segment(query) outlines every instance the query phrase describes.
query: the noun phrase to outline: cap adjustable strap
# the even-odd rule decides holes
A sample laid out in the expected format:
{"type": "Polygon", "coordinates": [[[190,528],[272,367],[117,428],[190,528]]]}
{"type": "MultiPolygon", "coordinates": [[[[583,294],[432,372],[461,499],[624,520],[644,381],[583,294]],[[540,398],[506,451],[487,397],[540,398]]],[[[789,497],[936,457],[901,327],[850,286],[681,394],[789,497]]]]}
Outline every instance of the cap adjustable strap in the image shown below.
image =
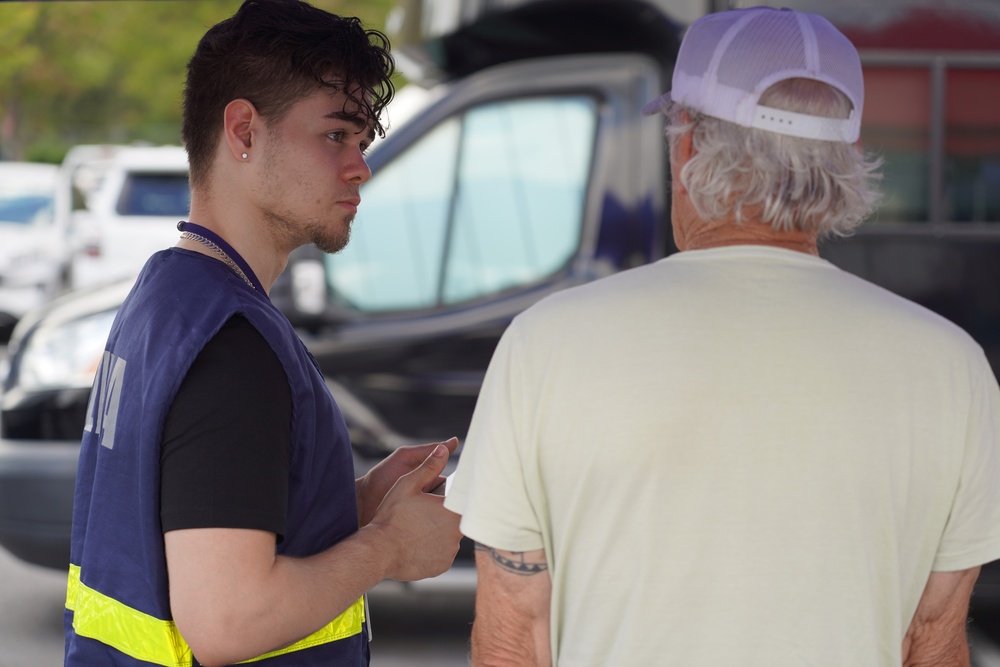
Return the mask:
{"type": "Polygon", "coordinates": [[[829,141],[849,142],[852,132],[852,119],[827,118],[787,111],[758,105],[755,109],[751,127],[801,138],[829,141]]]}

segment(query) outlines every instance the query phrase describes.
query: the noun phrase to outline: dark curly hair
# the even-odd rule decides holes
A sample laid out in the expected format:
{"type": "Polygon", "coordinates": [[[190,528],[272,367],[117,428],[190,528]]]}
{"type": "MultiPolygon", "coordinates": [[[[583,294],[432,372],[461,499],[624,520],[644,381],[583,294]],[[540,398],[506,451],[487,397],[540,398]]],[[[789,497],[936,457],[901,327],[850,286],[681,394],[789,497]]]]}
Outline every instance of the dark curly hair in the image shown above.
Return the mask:
{"type": "Polygon", "coordinates": [[[377,30],[365,30],[358,18],[336,16],[299,0],[246,0],[234,15],[211,28],[203,37],[188,64],[184,101],[182,135],[189,157],[192,185],[203,184],[207,178],[222,127],[223,109],[234,99],[248,99],[268,122],[279,121],[293,104],[321,87],[343,91],[365,120],[372,122],[378,135],[385,136],[379,116],[394,94],[391,79],[395,66],[387,36],[377,30]]]}

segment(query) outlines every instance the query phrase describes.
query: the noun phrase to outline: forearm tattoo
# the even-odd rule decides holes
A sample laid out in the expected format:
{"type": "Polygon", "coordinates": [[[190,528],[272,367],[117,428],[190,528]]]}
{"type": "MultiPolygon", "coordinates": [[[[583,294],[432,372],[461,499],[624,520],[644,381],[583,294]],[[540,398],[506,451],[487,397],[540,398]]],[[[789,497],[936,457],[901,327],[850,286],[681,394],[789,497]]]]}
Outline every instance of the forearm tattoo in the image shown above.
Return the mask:
{"type": "Polygon", "coordinates": [[[513,552],[507,551],[506,554],[510,554],[512,558],[500,553],[498,550],[481,544],[477,542],[475,545],[476,550],[488,553],[494,562],[503,569],[513,574],[524,576],[529,576],[541,573],[547,571],[547,565],[544,560],[539,562],[530,562],[525,559],[524,552],[513,552]]]}

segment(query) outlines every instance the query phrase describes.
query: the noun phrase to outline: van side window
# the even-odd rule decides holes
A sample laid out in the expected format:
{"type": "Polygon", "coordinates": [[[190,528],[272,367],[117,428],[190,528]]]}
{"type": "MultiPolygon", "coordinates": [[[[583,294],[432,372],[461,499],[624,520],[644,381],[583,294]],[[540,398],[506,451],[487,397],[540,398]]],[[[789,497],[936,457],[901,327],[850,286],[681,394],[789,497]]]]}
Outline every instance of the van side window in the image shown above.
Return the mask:
{"type": "Polygon", "coordinates": [[[561,269],[572,257],[578,246],[591,159],[596,108],[589,98],[532,100],[481,107],[467,114],[461,155],[453,235],[445,274],[443,299],[448,304],[544,279],[561,269]]]}
{"type": "Polygon", "coordinates": [[[470,300],[541,281],[563,270],[579,246],[588,181],[592,164],[597,108],[594,99],[581,95],[508,100],[481,105],[443,122],[392,162],[387,164],[361,189],[363,203],[352,227],[351,243],[339,254],[326,257],[330,286],[337,299],[352,307],[370,312],[428,308],[470,300]]]}

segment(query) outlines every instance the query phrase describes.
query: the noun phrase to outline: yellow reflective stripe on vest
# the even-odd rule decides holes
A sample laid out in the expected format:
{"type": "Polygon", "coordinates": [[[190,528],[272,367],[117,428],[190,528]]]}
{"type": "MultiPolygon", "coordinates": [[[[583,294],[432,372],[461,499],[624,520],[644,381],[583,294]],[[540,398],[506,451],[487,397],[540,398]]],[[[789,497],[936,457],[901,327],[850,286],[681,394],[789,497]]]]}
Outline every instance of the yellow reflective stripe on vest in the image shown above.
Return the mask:
{"type": "Polygon", "coordinates": [[[189,667],[193,663],[191,650],[172,621],[162,620],[134,609],[87,586],[80,581],[80,566],[70,565],[66,608],[74,612],[73,627],[78,635],[99,641],[137,659],[169,667],[189,667]]]}
{"type": "Polygon", "coordinates": [[[365,599],[363,595],[344,612],[324,627],[301,640],[287,647],[261,655],[236,664],[245,664],[332,642],[354,636],[362,632],[362,626],[365,616],[365,599]]]}
{"type": "MultiPolygon", "coordinates": [[[[73,628],[78,635],[96,640],[134,658],[166,667],[190,667],[193,663],[191,649],[179,633],[173,621],[162,620],[129,607],[83,584],[80,579],[80,566],[70,565],[67,589],[66,608],[74,613],[73,628]]],[[[309,636],[287,647],[255,657],[240,664],[245,664],[347,638],[361,633],[365,614],[363,596],[333,621],[309,636]]]]}

